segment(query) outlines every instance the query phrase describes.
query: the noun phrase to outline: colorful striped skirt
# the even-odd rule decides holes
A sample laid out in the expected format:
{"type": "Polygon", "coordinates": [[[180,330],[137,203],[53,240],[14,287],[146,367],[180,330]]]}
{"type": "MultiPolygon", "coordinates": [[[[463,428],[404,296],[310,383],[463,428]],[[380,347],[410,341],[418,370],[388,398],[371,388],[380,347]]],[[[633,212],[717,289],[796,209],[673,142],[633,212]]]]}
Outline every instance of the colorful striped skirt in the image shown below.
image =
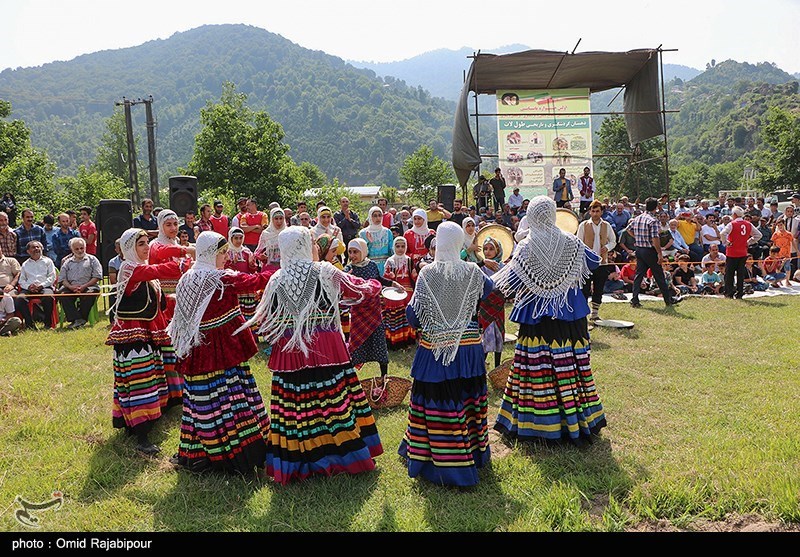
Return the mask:
{"type": "Polygon", "coordinates": [[[168,388],[168,396],[170,400],[170,406],[174,404],[182,403],[182,399],[184,380],[182,376],[176,369],[176,365],[177,361],[173,345],[166,345],[160,347],[165,375],[168,388]]]}
{"type": "Polygon", "coordinates": [[[278,483],[283,484],[317,475],[328,476],[340,473],[355,474],[375,469],[373,458],[384,453],[372,412],[355,371],[349,364],[310,368],[290,372],[273,372],[270,407],[270,430],[267,446],[266,473],[278,483]]]}
{"type": "Polygon", "coordinates": [[[397,452],[406,459],[409,476],[413,478],[419,475],[431,482],[442,485],[471,486],[478,484],[477,470],[490,462],[487,414],[488,406],[486,373],[473,377],[463,377],[436,383],[413,380],[407,430],[397,452]]]}
{"type": "Polygon", "coordinates": [[[565,321],[543,318],[537,325],[521,325],[515,350],[514,363],[503,392],[495,429],[503,434],[523,440],[541,439],[548,440],[566,439],[574,441],[597,432],[607,424],[604,411],[597,392],[590,364],[590,346],[586,318],[574,321],[565,321]]]}
{"type": "Polygon", "coordinates": [[[269,418],[258,388],[247,362],[232,368],[194,376],[186,376],[185,381],[178,459],[178,463],[191,469],[205,468],[247,474],[252,472],[255,467],[263,468],[266,455],[266,439],[269,433],[269,418]]]}
{"type": "Polygon", "coordinates": [[[160,347],[143,342],[114,345],[113,365],[114,373],[114,389],[112,415],[112,423],[115,428],[134,428],[149,427],[153,421],[159,418],[165,408],[177,404],[180,398],[171,395],[170,388],[165,372],[163,357],[160,347]]]}
{"type": "Polygon", "coordinates": [[[388,347],[392,348],[414,343],[416,340],[416,332],[410,325],[406,316],[406,303],[385,301],[382,313],[382,317],[385,327],[385,336],[388,347]]]}
{"type": "MultiPolygon", "coordinates": [[[[238,298],[240,310],[246,322],[247,321],[254,316],[258,302],[258,300],[255,293],[242,293],[237,296],[238,298]]],[[[258,326],[254,324],[251,328],[254,332],[257,330],[258,326]]]]}

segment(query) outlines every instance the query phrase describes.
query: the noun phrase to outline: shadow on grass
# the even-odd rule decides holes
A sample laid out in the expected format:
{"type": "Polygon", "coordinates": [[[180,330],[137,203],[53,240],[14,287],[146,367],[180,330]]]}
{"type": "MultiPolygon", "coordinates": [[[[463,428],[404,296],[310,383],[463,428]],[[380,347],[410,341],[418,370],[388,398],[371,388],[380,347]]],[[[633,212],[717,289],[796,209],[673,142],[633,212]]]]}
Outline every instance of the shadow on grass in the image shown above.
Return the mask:
{"type": "Polygon", "coordinates": [[[676,318],[687,320],[695,320],[695,317],[686,313],[680,311],[680,305],[676,306],[667,306],[663,305],[659,306],[646,306],[644,305],[636,311],[647,311],[665,316],[665,317],[676,318]]]}
{"type": "Polygon", "coordinates": [[[134,484],[138,476],[145,471],[158,466],[165,453],[171,454],[170,450],[174,448],[164,446],[168,431],[179,427],[181,416],[181,406],[175,406],[166,410],[155,424],[149,436],[151,441],[161,447],[162,453],[153,457],[144,456],[135,449],[136,438],[128,435],[121,429],[116,429],[105,442],[99,443],[89,462],[86,480],[81,492],[81,498],[91,502],[114,496],[115,492],[129,484],[134,484]]]}

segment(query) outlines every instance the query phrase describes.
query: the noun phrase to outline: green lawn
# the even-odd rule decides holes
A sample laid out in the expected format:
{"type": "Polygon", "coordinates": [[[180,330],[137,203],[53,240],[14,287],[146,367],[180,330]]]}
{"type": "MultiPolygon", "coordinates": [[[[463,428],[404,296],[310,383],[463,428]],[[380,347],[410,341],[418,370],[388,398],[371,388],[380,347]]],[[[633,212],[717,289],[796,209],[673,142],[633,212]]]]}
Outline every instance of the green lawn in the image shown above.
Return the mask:
{"type": "MultiPolygon", "coordinates": [[[[600,440],[586,449],[505,444],[492,436],[493,466],[481,471],[478,489],[467,493],[410,479],[396,453],[405,427],[405,408],[377,412],[377,422],[385,450],[375,471],[357,476],[322,478],[282,487],[266,481],[219,475],[198,476],[172,469],[167,460],[177,449],[180,408],[173,408],[158,425],[153,436],[164,452],[154,460],[138,456],[130,439],[111,427],[112,371],[105,321],[87,329],[34,332],[0,340],[4,355],[0,385],[0,530],[29,531],[14,519],[17,495],[34,502],[47,501],[54,490],[62,490],[65,500],[61,509],[38,512],[42,531],[414,531],[625,531],[660,520],[682,530],[729,517],[754,515],[792,530],[800,527],[800,430],[797,426],[800,385],[797,333],[800,297],[785,296],[750,300],[688,299],[674,310],[648,301],[639,310],[622,303],[604,304],[601,316],[636,322],[629,331],[597,328],[592,332],[592,365],[608,421],[600,440]]],[[[390,373],[408,377],[413,348],[393,353],[390,373]]],[[[268,397],[270,373],[260,355],[252,363],[262,393],[268,397]]],[[[492,389],[490,418],[493,422],[500,396],[492,389]]],[[[365,378],[378,373],[377,364],[367,364],[360,374],[365,378]]],[[[513,354],[509,343],[504,358],[513,354]]]]}

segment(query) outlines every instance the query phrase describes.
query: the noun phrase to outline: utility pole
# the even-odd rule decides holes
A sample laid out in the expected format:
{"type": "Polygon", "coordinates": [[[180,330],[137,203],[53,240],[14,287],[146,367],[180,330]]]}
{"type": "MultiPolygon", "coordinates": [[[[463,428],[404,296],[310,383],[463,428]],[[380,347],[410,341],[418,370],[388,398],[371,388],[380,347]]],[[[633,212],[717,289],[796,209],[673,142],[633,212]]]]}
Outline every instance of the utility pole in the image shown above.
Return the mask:
{"type": "Polygon", "coordinates": [[[153,118],[152,107],[153,98],[151,94],[144,102],[146,109],[146,123],[148,144],[149,170],[151,195],[151,199],[157,202],[159,198],[159,189],[157,173],[155,138],[155,122],[153,118]]]}
{"type": "Polygon", "coordinates": [[[138,178],[131,112],[131,106],[138,104],[146,104],[146,122],[148,145],[149,173],[150,177],[150,197],[157,205],[159,198],[159,189],[157,171],[155,141],[155,121],[153,117],[152,107],[153,98],[151,94],[147,99],[130,100],[123,97],[123,102],[116,102],[117,106],[124,105],[128,154],[128,165],[130,182],[133,193],[132,203],[136,206],[140,206],[141,200],[138,182],[138,178]]]}
{"type": "Polygon", "coordinates": [[[115,103],[117,106],[124,105],[124,110],[126,126],[126,134],[127,142],[129,179],[133,194],[132,202],[135,206],[139,206],[141,202],[137,175],[136,156],[132,125],[131,108],[131,101],[123,97],[123,103],[115,103]]]}

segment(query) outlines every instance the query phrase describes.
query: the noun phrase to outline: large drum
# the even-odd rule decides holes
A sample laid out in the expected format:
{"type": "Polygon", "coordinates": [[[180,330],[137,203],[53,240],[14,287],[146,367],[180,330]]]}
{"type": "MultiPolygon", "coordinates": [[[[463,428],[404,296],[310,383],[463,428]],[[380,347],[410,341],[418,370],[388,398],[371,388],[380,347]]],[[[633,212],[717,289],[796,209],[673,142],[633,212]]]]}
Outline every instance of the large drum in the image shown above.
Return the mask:
{"type": "MultiPolygon", "coordinates": [[[[513,253],[515,244],[513,233],[510,229],[500,224],[490,224],[485,226],[478,231],[476,240],[478,245],[482,246],[485,240],[490,237],[497,241],[502,247],[504,260],[508,260],[513,253]]],[[[483,259],[482,251],[479,250],[476,254],[478,258],[483,259]]]]}
{"type": "Polygon", "coordinates": [[[579,226],[579,220],[576,214],[572,210],[564,208],[558,208],[556,211],[556,225],[563,231],[572,234],[576,234],[579,226]]]}

